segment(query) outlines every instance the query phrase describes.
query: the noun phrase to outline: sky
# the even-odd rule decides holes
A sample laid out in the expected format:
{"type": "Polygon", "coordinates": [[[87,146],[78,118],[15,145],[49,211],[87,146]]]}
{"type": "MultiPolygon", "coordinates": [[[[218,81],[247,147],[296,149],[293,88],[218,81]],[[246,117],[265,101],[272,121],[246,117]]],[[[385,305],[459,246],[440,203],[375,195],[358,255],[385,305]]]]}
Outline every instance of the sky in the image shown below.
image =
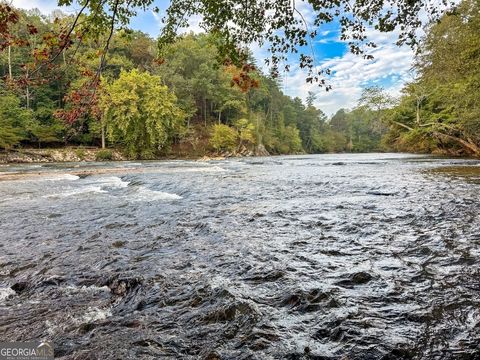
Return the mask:
{"type": "MultiPolygon", "coordinates": [[[[374,85],[382,86],[393,95],[398,95],[405,81],[411,80],[411,67],[413,59],[413,51],[407,46],[399,47],[395,45],[396,37],[395,33],[386,34],[377,32],[372,29],[368,31],[369,39],[374,41],[378,46],[370,53],[374,56],[374,60],[366,60],[349,52],[347,44],[339,39],[339,26],[332,23],[318,29],[317,37],[311,40],[317,66],[321,68],[329,68],[333,74],[328,82],[334,88],[328,92],[314,84],[305,83],[306,72],[299,68],[295,58],[289,59],[290,71],[281,74],[283,91],[288,95],[305,100],[309,91],[315,92],[316,96],[315,105],[328,115],[333,115],[338,109],[343,108],[351,109],[355,106],[364,87],[374,85]]],[[[149,34],[154,38],[158,36],[161,28],[161,16],[150,10],[142,11],[131,22],[131,27],[149,34]]],[[[56,0],[11,0],[14,6],[25,9],[37,8],[45,15],[58,8],[56,0]]],[[[253,44],[251,48],[258,64],[263,64],[268,55],[266,48],[253,44]]],[[[303,2],[297,2],[299,9],[308,22],[313,22],[313,13],[309,5],[303,2]]],[[[190,20],[190,27],[184,31],[201,32],[200,18],[195,17],[190,20]]],[[[164,9],[168,5],[167,0],[155,0],[154,6],[164,9]]],[[[67,8],[62,8],[62,11],[70,13],[78,10],[78,5],[67,8]]]]}

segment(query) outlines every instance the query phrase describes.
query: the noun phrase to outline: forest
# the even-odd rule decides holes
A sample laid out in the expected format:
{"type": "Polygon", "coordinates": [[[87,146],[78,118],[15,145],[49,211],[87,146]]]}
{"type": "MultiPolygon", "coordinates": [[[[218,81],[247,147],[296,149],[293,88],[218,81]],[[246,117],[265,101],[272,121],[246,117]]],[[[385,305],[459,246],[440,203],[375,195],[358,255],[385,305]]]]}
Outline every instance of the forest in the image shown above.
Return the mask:
{"type": "Polygon", "coordinates": [[[0,148],[8,150],[24,148],[96,147],[119,149],[129,158],[151,159],[166,156],[202,156],[209,153],[224,154],[281,154],[350,152],[397,151],[480,156],[480,14],[478,1],[464,0],[456,10],[443,16],[439,22],[431,25],[418,49],[411,81],[406,83],[400,98],[394,98],[379,87],[366,87],[355,109],[341,109],[330,118],[313,104],[322,91],[310,93],[304,101],[284,95],[278,75],[262,73],[250,53],[242,64],[224,58],[221,50],[224,39],[217,34],[182,34],[165,47],[159,48],[156,40],[144,33],[123,28],[104,34],[100,37],[79,30],[68,37],[69,46],[60,46],[65,39],[64,27],[68,24],[82,19],[56,11],[46,17],[36,10],[19,10],[3,2],[0,23],[0,77],[0,148]],[[109,50],[103,49],[101,39],[109,38],[109,50]]]}

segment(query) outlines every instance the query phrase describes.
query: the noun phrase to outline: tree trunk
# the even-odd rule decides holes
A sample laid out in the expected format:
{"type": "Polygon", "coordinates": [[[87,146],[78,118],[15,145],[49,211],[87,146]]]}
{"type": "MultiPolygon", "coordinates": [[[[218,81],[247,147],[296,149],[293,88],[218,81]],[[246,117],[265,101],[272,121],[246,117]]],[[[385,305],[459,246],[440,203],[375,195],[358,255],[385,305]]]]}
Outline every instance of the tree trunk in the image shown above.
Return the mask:
{"type": "Polygon", "coordinates": [[[103,123],[102,122],[101,131],[101,143],[102,149],[105,149],[105,127],[103,123]]]}
{"type": "Polygon", "coordinates": [[[12,80],[12,72],[11,55],[11,45],[9,45],[8,48],[8,67],[9,75],[9,79],[12,80]]]}
{"type": "Polygon", "coordinates": [[[219,110],[218,121],[219,126],[221,123],[221,110],[219,110]]]}
{"type": "Polygon", "coordinates": [[[391,121],[391,122],[408,130],[411,131],[413,130],[413,128],[409,126],[399,122],[392,120],[391,121]]]}
{"type": "Polygon", "coordinates": [[[28,76],[29,76],[28,72],[28,68],[27,67],[26,80],[26,108],[29,109],[30,107],[30,96],[28,82],[28,76]]]}
{"type": "Polygon", "coordinates": [[[26,89],[26,108],[29,109],[30,109],[30,97],[29,88],[27,84],[26,89]]]}
{"type": "Polygon", "coordinates": [[[420,102],[417,98],[416,114],[416,124],[419,125],[420,125],[420,102]]]}
{"type": "Polygon", "coordinates": [[[255,128],[257,141],[256,142],[256,147],[258,147],[261,143],[261,141],[259,129],[259,117],[257,114],[256,119],[256,128],[255,128]]]}
{"type": "Polygon", "coordinates": [[[461,145],[463,148],[477,156],[480,156],[480,147],[475,144],[475,143],[459,138],[459,137],[443,133],[437,131],[433,131],[432,134],[438,137],[441,137],[449,139],[454,141],[461,145]]]}
{"type": "Polygon", "coordinates": [[[207,101],[205,96],[204,98],[204,119],[205,127],[207,127],[207,101]]]}

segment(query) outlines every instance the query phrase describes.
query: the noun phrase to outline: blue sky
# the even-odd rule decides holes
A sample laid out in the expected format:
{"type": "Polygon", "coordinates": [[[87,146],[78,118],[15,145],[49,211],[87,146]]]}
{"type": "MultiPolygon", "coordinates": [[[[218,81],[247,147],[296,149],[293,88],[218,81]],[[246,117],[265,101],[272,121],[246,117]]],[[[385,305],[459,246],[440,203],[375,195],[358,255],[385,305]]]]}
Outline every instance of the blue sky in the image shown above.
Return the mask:
{"type": "MultiPolygon", "coordinates": [[[[284,90],[288,95],[305,99],[309,91],[313,91],[317,96],[316,105],[327,114],[331,115],[340,108],[350,108],[354,107],[361,93],[363,87],[375,84],[383,86],[394,95],[398,95],[403,83],[411,79],[410,71],[413,55],[411,49],[407,47],[398,48],[395,44],[396,34],[381,34],[369,28],[368,32],[370,37],[379,46],[373,50],[374,60],[365,60],[350,53],[346,44],[339,40],[339,32],[338,25],[331,23],[317,30],[318,34],[311,44],[314,49],[316,64],[319,68],[329,68],[334,72],[329,82],[333,87],[332,91],[327,92],[318,86],[305,83],[305,72],[297,66],[297,60],[292,57],[289,62],[291,68],[290,72],[282,74],[284,90]]],[[[138,16],[132,20],[131,27],[145,32],[155,37],[159,34],[161,26],[160,20],[161,16],[149,10],[139,12],[138,16]]],[[[13,0],[13,5],[25,9],[37,8],[43,13],[47,14],[58,7],[56,0],[13,0]]],[[[308,4],[296,1],[298,8],[309,23],[313,23],[313,12],[308,4]]],[[[268,56],[266,48],[253,44],[252,48],[258,64],[263,64],[263,60],[268,56]]],[[[200,32],[200,18],[195,17],[190,20],[190,27],[184,31],[200,32]]],[[[168,4],[168,0],[157,0],[154,5],[164,10],[168,4]]],[[[67,12],[75,12],[76,6],[63,10],[67,12]]]]}

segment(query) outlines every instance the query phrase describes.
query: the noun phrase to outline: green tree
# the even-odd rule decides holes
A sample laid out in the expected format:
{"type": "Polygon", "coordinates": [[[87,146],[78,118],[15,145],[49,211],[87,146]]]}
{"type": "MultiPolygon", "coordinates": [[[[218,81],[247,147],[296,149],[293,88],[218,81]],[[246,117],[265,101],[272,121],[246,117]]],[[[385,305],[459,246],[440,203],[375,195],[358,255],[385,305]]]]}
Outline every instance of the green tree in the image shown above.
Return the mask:
{"type": "Polygon", "coordinates": [[[105,85],[100,101],[100,106],[103,111],[103,116],[106,126],[109,140],[123,145],[127,154],[132,157],[139,158],[150,158],[170,144],[173,136],[179,132],[185,119],[185,113],[178,107],[176,96],[168,90],[166,86],[161,85],[161,80],[159,76],[154,76],[134,69],[129,72],[122,71],[118,79],[109,84],[105,85]]]}
{"type": "Polygon", "coordinates": [[[281,148],[282,152],[287,154],[290,153],[298,153],[303,152],[302,143],[299,131],[296,127],[289,125],[284,128],[281,140],[282,142],[281,148]]]}
{"type": "Polygon", "coordinates": [[[217,57],[218,52],[211,39],[206,35],[195,36],[191,33],[180,38],[162,51],[163,63],[158,69],[158,73],[164,81],[177,95],[179,99],[179,105],[188,115],[197,115],[197,119],[202,120],[206,126],[209,113],[209,109],[208,105],[212,103],[217,91],[219,80],[217,57]]]}
{"type": "Polygon", "coordinates": [[[236,129],[238,130],[239,146],[246,145],[251,145],[255,143],[255,129],[254,125],[244,118],[243,118],[236,121],[235,124],[236,129]]]}
{"type": "Polygon", "coordinates": [[[25,109],[20,106],[20,99],[16,96],[3,90],[0,90],[0,148],[7,149],[19,144],[21,140],[25,139],[27,135],[27,128],[32,119],[32,111],[25,109]]]}
{"type": "MultiPolygon", "coordinates": [[[[306,46],[325,23],[340,23],[342,39],[348,41],[350,52],[371,58],[368,49],[376,46],[368,37],[368,30],[372,27],[382,32],[398,31],[398,43],[416,45],[416,30],[422,26],[422,17],[425,11],[434,22],[447,10],[443,9],[452,3],[448,0],[442,0],[433,4],[428,0],[399,0],[395,1],[371,0],[306,1],[311,7],[312,24],[307,24],[298,4],[289,0],[268,0],[256,2],[246,2],[242,0],[202,0],[198,1],[180,0],[172,0],[166,7],[163,29],[159,41],[159,46],[174,42],[179,30],[186,27],[189,19],[196,15],[202,19],[202,27],[208,32],[219,34],[222,39],[219,43],[220,52],[238,65],[247,59],[247,53],[240,44],[270,43],[269,49],[272,55],[269,61],[273,73],[278,75],[278,68],[288,54],[299,53],[299,66],[308,70],[307,81],[325,85],[325,76],[329,74],[328,69],[317,70],[311,47],[306,46]]],[[[139,0],[130,2],[106,0],[90,1],[86,0],[58,0],[58,6],[72,6],[78,8],[79,12],[65,32],[64,38],[59,47],[59,51],[71,46],[70,41],[77,33],[97,39],[103,53],[99,68],[101,71],[105,64],[105,55],[110,46],[110,42],[115,29],[128,27],[130,20],[141,10],[159,11],[153,0],[139,0]]],[[[55,52],[52,58],[56,58],[55,52]]]]}
{"type": "Polygon", "coordinates": [[[418,74],[417,78],[403,89],[404,94],[398,106],[393,109],[390,115],[392,125],[388,138],[388,142],[404,150],[418,150],[416,144],[423,144],[420,148],[426,151],[446,150],[451,153],[465,153],[480,156],[480,39],[480,3],[475,0],[463,0],[455,11],[442,17],[441,21],[430,26],[425,40],[420,50],[415,67],[418,74]]]}
{"type": "Polygon", "coordinates": [[[235,129],[224,124],[217,124],[213,125],[210,139],[209,143],[215,150],[220,151],[224,150],[225,151],[231,151],[235,150],[237,144],[238,138],[238,133],[235,129]]]}

